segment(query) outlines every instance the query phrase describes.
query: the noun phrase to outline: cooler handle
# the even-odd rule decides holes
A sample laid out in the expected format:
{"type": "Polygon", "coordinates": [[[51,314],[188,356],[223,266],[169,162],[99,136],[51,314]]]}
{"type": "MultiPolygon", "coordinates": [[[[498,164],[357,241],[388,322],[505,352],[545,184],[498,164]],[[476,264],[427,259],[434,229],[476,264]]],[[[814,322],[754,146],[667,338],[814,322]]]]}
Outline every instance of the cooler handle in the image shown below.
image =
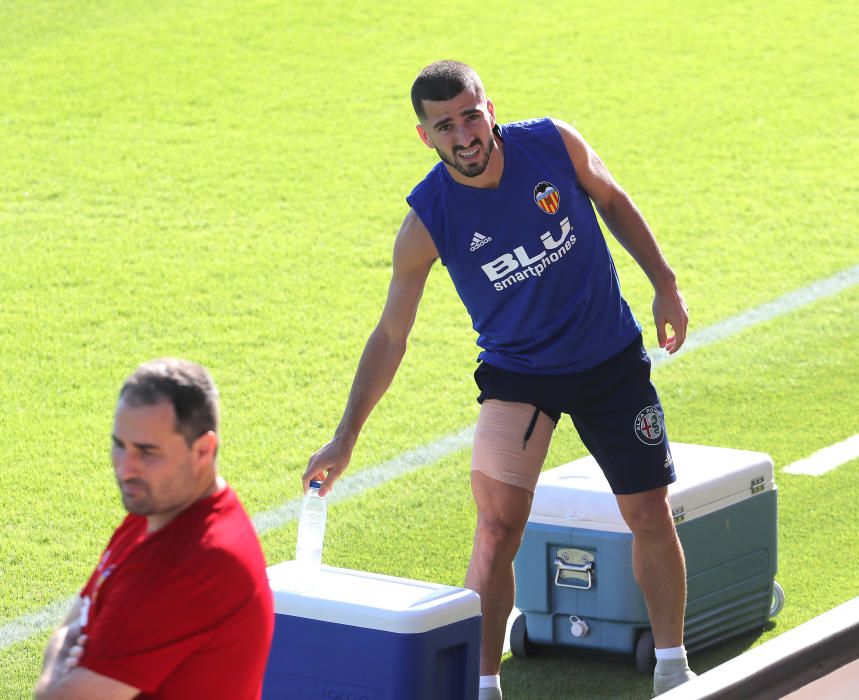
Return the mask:
{"type": "Polygon", "coordinates": [[[592,575],[593,561],[588,561],[582,564],[572,564],[565,562],[560,558],[556,558],[555,563],[556,569],[555,584],[560,587],[565,587],[583,590],[589,590],[592,586],[592,575]],[[587,576],[587,585],[577,585],[570,583],[562,583],[560,579],[562,571],[570,571],[580,573],[585,573],[587,576]]]}

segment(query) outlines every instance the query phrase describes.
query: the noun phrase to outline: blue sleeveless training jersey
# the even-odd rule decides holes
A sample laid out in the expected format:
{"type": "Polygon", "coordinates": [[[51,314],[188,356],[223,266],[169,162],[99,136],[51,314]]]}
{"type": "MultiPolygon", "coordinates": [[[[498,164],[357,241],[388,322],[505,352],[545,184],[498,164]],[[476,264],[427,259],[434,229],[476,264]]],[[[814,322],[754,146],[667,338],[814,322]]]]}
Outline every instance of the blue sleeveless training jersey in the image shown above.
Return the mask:
{"type": "Polygon", "coordinates": [[[477,344],[483,349],[478,358],[506,370],[535,374],[559,374],[589,369],[621,351],[642,331],[622,295],[614,264],[596,218],[591,201],[579,183],[560,134],[550,118],[500,125],[504,151],[504,168],[499,187],[490,190],[458,184],[440,161],[406,199],[428,230],[479,335],[477,344]]]}

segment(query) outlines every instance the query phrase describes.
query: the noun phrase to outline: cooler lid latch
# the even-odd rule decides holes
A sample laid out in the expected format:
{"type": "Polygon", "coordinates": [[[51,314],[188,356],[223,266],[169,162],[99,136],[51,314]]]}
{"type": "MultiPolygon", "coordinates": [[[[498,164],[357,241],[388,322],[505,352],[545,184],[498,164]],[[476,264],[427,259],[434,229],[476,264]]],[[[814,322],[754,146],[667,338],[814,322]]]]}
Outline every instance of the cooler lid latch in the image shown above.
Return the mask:
{"type": "Polygon", "coordinates": [[[760,492],[765,490],[766,477],[762,476],[758,476],[751,480],[751,486],[750,490],[752,495],[760,492]]]}

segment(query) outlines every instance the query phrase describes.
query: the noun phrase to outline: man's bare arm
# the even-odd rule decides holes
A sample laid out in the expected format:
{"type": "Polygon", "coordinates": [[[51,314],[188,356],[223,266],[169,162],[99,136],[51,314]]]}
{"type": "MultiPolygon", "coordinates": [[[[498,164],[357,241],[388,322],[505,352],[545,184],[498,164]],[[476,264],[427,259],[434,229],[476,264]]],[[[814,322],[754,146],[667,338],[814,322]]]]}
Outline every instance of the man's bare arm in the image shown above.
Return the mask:
{"type": "Polygon", "coordinates": [[[35,700],[130,700],[140,694],[140,690],[116,680],[81,667],[75,667],[57,678],[51,683],[43,687],[37,685],[35,700]]]}
{"type": "Polygon", "coordinates": [[[602,218],[612,233],[636,261],[648,277],[655,291],[653,310],[659,344],[671,353],[678,351],[685,340],[688,324],[688,310],[677,285],[675,275],[661,251],[645,219],[627,194],[614,179],[599,157],[574,128],[563,122],[555,120],[555,124],[561,135],[571,159],[579,181],[594,203],[602,218]],[[672,327],[675,336],[669,338],[666,332],[666,323],[672,327]]]}
{"type": "Polygon", "coordinates": [[[302,479],[306,491],[311,480],[325,480],[319,492],[324,496],[347,467],[360,431],[375,406],[390,386],[406,350],[407,339],[415,320],[417,310],[430,269],[438,254],[428,232],[414,211],[410,210],[399,230],[394,247],[392,276],[385,305],[377,325],[369,336],[358,365],[344,413],[332,439],[311,457],[302,479]]]}

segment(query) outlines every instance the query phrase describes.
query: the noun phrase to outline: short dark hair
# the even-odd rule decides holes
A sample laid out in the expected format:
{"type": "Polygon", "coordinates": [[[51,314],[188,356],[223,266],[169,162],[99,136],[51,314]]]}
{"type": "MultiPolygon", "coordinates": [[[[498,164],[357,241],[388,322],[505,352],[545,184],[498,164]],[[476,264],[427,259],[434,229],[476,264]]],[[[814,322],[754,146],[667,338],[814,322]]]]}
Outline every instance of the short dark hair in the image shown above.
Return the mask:
{"type": "Polygon", "coordinates": [[[119,398],[134,406],[151,406],[167,400],[172,404],[176,417],[175,431],[182,435],[189,447],[202,435],[210,431],[217,433],[219,421],[219,400],[218,391],[209,372],[198,364],[185,360],[173,358],[161,358],[140,365],[121,387],[119,398]]]}
{"type": "Polygon", "coordinates": [[[485,94],[482,82],[476,72],[468,65],[457,61],[441,60],[430,64],[421,71],[415,80],[411,89],[411,99],[414,110],[420,121],[427,117],[423,105],[423,100],[438,101],[443,101],[451,99],[466,89],[472,89],[478,97],[482,98],[485,94]]]}

